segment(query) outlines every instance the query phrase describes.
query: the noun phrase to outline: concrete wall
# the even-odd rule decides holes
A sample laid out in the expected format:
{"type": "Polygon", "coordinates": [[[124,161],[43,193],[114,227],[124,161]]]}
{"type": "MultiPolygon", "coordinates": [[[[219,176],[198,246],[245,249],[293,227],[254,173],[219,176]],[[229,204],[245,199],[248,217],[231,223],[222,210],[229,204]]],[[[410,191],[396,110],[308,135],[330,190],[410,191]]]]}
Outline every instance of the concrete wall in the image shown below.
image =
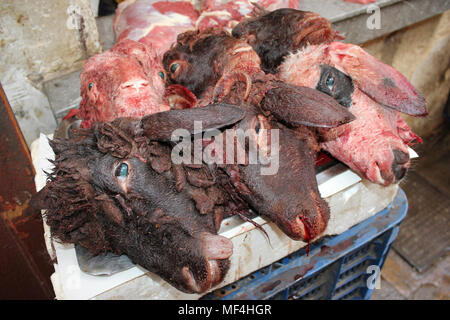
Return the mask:
{"type": "Polygon", "coordinates": [[[89,0],[54,0],[50,1],[40,0],[1,0],[0,8],[0,79],[26,140],[29,144],[38,136],[39,132],[50,133],[54,131],[56,123],[47,98],[41,91],[43,81],[80,68],[85,59],[101,51],[95,20],[92,13],[89,0]]]}
{"type": "Polygon", "coordinates": [[[418,135],[426,136],[432,133],[444,121],[442,113],[450,90],[450,10],[442,14],[370,42],[363,45],[366,50],[385,63],[391,65],[405,75],[424,96],[427,102],[430,114],[425,118],[404,117],[418,135]]]}

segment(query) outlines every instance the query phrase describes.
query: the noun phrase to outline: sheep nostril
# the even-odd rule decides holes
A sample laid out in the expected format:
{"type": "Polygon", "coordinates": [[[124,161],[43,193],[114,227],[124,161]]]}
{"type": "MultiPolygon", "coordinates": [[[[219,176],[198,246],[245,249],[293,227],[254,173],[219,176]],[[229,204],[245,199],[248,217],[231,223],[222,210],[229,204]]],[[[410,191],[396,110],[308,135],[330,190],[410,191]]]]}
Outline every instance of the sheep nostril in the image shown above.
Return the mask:
{"type": "Polygon", "coordinates": [[[149,86],[149,82],[145,80],[131,80],[133,81],[128,81],[124,83],[121,85],[121,89],[134,88],[137,90],[141,89],[140,88],[149,86]]]}
{"type": "Polygon", "coordinates": [[[392,164],[392,170],[394,174],[395,180],[398,181],[402,179],[405,175],[407,171],[407,166],[404,166],[410,161],[409,154],[402,151],[398,149],[393,149],[392,152],[393,152],[394,160],[392,164]]]}
{"type": "Polygon", "coordinates": [[[396,181],[400,181],[405,175],[407,171],[407,168],[401,165],[393,163],[393,171],[396,181]]]}
{"type": "Polygon", "coordinates": [[[394,149],[392,150],[394,157],[394,162],[399,165],[404,164],[408,162],[410,158],[409,159],[409,154],[402,151],[398,149],[394,149]]]}
{"type": "Polygon", "coordinates": [[[202,291],[201,287],[195,278],[192,272],[189,268],[188,266],[184,266],[181,270],[181,272],[186,282],[186,285],[189,290],[196,293],[201,293],[202,291]]]}

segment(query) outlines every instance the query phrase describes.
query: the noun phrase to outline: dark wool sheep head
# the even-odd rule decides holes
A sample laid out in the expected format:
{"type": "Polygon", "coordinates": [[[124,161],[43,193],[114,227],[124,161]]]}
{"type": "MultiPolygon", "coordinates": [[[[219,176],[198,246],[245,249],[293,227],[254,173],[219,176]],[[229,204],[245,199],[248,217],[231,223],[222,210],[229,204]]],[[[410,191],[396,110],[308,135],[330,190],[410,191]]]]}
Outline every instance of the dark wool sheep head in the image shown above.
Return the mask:
{"type": "Polygon", "coordinates": [[[271,150],[260,136],[263,129],[276,129],[279,134],[279,167],[276,175],[260,175],[258,165],[227,167],[229,176],[240,181],[241,196],[255,211],[273,220],[283,232],[293,239],[309,241],[317,237],[325,230],[329,217],[329,209],[327,203],[320,196],[315,176],[314,160],[318,149],[316,142],[316,132],[337,127],[354,119],[353,115],[330,97],[314,89],[289,85],[277,80],[274,76],[265,74],[260,67],[260,61],[255,51],[246,43],[221,30],[211,29],[203,32],[192,31],[179,35],[177,43],[164,55],[163,62],[171,81],[185,86],[194,92],[203,103],[210,103],[216,101],[235,104],[246,110],[246,118],[235,127],[245,130],[250,129],[255,133],[250,138],[257,142],[259,151],[271,150]]]}
{"type": "Polygon", "coordinates": [[[245,41],[253,47],[261,59],[261,67],[266,72],[276,74],[279,66],[287,54],[310,45],[321,44],[344,38],[340,33],[332,29],[331,24],[328,20],[313,12],[304,11],[287,8],[283,8],[269,12],[264,11],[259,15],[242,21],[232,29],[232,35],[237,38],[245,41]]]}
{"type": "Polygon", "coordinates": [[[247,43],[234,38],[228,33],[219,29],[208,29],[203,32],[193,31],[189,31],[179,35],[176,44],[164,54],[163,60],[163,64],[167,74],[169,83],[176,83],[184,86],[194,93],[199,99],[210,86],[214,86],[223,75],[232,73],[237,69],[249,72],[254,69],[259,70],[261,61],[257,54],[247,43]]]}
{"type": "MultiPolygon", "coordinates": [[[[50,142],[55,154],[54,171],[50,174],[46,187],[39,192],[32,202],[33,206],[46,210],[46,219],[53,236],[63,242],[78,244],[97,254],[109,251],[119,254],[126,254],[132,261],[157,274],[183,292],[204,292],[221,281],[229,268],[229,259],[233,250],[232,241],[217,235],[223,212],[220,191],[211,183],[203,190],[186,180],[184,169],[172,164],[169,145],[159,141],[170,141],[172,130],[184,128],[191,132],[193,119],[203,120],[203,129],[210,129],[229,125],[241,119],[243,111],[228,105],[219,104],[199,109],[169,111],[148,116],[140,120],[126,118],[118,119],[111,123],[96,123],[89,129],[81,129],[73,139],[56,139],[50,142]],[[209,209],[202,208],[200,199],[202,195],[212,203],[209,209]]],[[[194,176],[202,176],[197,168],[194,176]]]]}

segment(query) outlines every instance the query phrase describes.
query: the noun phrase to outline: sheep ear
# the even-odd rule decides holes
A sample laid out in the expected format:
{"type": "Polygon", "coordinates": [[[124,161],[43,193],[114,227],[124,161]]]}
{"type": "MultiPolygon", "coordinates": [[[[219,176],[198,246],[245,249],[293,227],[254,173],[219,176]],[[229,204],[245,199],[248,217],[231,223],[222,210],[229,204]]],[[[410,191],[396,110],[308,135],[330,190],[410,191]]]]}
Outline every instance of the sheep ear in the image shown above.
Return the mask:
{"type": "Polygon", "coordinates": [[[145,117],[140,121],[144,134],[152,140],[161,141],[171,141],[172,133],[178,129],[182,129],[192,134],[196,133],[200,124],[201,126],[200,132],[227,127],[243,119],[244,115],[244,111],[237,106],[221,103],[216,103],[204,107],[180,110],[173,110],[152,114],[145,117]],[[198,122],[195,127],[194,122],[198,122]]]}
{"type": "Polygon", "coordinates": [[[261,104],[262,109],[271,113],[278,120],[294,127],[303,126],[328,128],[332,128],[349,122],[355,119],[354,115],[331,97],[317,90],[311,88],[296,86],[280,82],[278,86],[268,91],[264,99],[261,104]]]}
{"type": "Polygon", "coordinates": [[[374,100],[383,106],[392,109],[414,116],[425,116],[428,114],[425,99],[418,91],[408,80],[405,76],[390,66],[379,61],[358,46],[351,44],[347,44],[336,42],[330,45],[329,53],[331,61],[336,68],[350,76],[357,86],[361,90],[374,100]]]}

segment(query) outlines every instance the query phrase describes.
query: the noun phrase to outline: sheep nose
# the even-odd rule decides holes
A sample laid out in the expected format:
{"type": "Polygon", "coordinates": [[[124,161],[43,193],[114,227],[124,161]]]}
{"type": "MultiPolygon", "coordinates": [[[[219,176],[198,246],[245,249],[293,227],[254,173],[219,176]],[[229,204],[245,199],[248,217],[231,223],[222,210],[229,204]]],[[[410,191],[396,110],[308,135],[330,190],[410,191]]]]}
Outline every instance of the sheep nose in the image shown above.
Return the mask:
{"type": "Polygon", "coordinates": [[[394,157],[394,161],[392,165],[393,172],[396,180],[397,181],[401,180],[405,175],[407,171],[407,167],[405,167],[405,164],[407,164],[409,160],[409,154],[402,151],[398,149],[394,149],[393,152],[394,157]]]}
{"type": "Polygon", "coordinates": [[[404,164],[408,162],[409,160],[409,154],[402,151],[398,149],[393,149],[394,161],[398,164],[404,164]]]}
{"type": "Polygon", "coordinates": [[[143,87],[145,87],[149,85],[149,83],[147,80],[139,79],[134,79],[123,83],[121,86],[122,89],[128,88],[132,88],[132,87],[138,90],[143,87]]]}

